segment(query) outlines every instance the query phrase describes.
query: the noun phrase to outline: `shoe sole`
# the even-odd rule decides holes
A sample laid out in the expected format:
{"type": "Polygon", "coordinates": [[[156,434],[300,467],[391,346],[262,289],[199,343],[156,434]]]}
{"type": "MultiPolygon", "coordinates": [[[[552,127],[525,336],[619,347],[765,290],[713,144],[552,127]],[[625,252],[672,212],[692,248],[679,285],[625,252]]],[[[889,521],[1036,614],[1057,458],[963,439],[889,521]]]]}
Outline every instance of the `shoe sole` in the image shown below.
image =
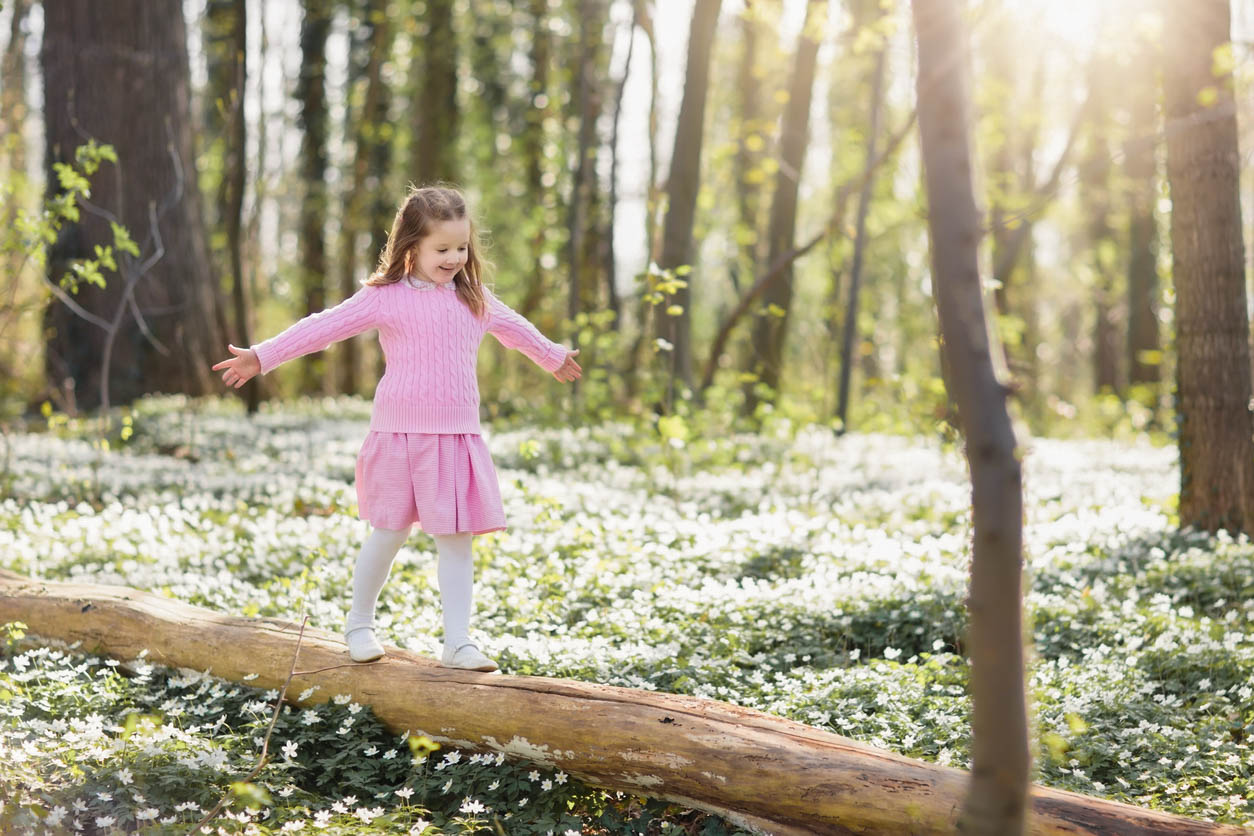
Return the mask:
{"type": "Polygon", "coordinates": [[[374,661],[379,659],[386,655],[385,653],[379,653],[379,654],[366,657],[357,657],[350,654],[350,658],[352,661],[361,663],[374,661]]]}
{"type": "Polygon", "coordinates": [[[459,666],[441,661],[441,665],[449,669],[473,671],[476,672],[491,672],[499,670],[499,666],[495,664],[490,665],[486,664],[472,667],[468,666],[459,666]]]}

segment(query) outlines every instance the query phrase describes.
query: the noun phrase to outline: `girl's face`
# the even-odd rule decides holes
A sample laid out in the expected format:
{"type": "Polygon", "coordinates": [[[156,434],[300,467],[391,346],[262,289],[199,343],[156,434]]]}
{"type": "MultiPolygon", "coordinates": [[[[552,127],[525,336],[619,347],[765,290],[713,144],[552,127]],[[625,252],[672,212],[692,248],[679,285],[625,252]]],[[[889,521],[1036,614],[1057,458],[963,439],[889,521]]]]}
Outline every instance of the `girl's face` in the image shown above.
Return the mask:
{"type": "Polygon", "coordinates": [[[470,230],[469,219],[464,219],[437,221],[431,226],[429,234],[420,240],[416,250],[414,269],[417,277],[443,285],[452,280],[468,261],[470,230]]]}

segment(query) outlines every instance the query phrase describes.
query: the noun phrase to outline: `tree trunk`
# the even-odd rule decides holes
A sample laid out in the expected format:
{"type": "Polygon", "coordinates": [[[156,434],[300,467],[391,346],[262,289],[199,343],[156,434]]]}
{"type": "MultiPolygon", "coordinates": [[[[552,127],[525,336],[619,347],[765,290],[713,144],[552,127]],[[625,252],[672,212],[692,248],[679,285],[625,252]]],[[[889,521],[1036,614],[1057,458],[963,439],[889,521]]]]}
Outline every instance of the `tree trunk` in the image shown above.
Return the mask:
{"type": "Polygon", "coordinates": [[[1181,472],[1179,515],[1181,527],[1254,533],[1254,441],[1250,410],[1251,376],[1239,182],[1240,160],[1231,72],[1215,76],[1216,56],[1230,46],[1230,12],[1227,0],[1168,0],[1164,63],[1166,112],[1170,127],[1167,133],[1167,168],[1172,200],[1171,229],[1176,306],[1178,437],[1181,472]]]}
{"type": "MultiPolygon", "coordinates": [[[[17,0],[12,5],[8,40],[0,57],[0,181],[16,186],[26,175],[26,144],[24,129],[29,114],[26,92],[25,21],[30,10],[28,0],[17,0]]],[[[10,355],[7,348],[17,341],[7,335],[8,329],[17,324],[29,309],[36,308],[43,303],[19,302],[20,288],[24,282],[22,266],[28,258],[24,252],[0,253],[0,270],[5,297],[11,301],[0,309],[0,340],[7,340],[5,356],[0,361],[0,374],[17,385],[19,374],[11,364],[25,364],[29,360],[15,351],[10,355]]],[[[13,228],[20,202],[10,197],[0,203],[0,224],[5,228],[13,228]]]]}
{"type": "Polygon", "coordinates": [[[531,240],[533,263],[524,298],[518,309],[524,317],[530,318],[544,297],[548,284],[546,271],[542,264],[542,257],[548,248],[549,225],[543,221],[553,202],[551,198],[552,189],[545,186],[545,173],[552,168],[547,164],[544,150],[546,142],[545,123],[553,111],[549,91],[549,81],[552,58],[552,40],[549,24],[548,0],[530,0],[530,21],[532,29],[531,56],[532,67],[525,121],[526,126],[520,138],[520,143],[524,162],[528,201],[537,215],[531,240]]]}
{"type": "MultiPolygon", "coordinates": [[[[234,25],[233,0],[207,0],[201,29],[207,81],[201,97],[201,121],[198,127],[198,135],[201,140],[197,165],[198,178],[205,198],[204,209],[215,289],[225,299],[223,277],[229,273],[229,258],[226,251],[225,219],[228,213],[228,190],[229,123],[234,86],[234,25]]],[[[230,341],[239,345],[240,339],[229,320],[229,304],[223,303],[217,310],[217,326],[230,341]]]]}
{"type": "Polygon", "coordinates": [[[872,168],[876,160],[876,144],[879,128],[886,57],[885,48],[881,47],[876,57],[872,75],[870,125],[867,138],[866,173],[859,200],[852,264],[850,270],[850,282],[845,309],[837,411],[841,432],[847,431],[849,394],[858,323],[859,300],[863,261],[866,243],[866,220],[873,191],[874,178],[872,168]]]}
{"type": "Polygon", "coordinates": [[[1111,222],[1112,158],[1109,136],[1114,128],[1107,109],[1113,105],[1105,76],[1110,66],[1094,57],[1088,75],[1094,114],[1087,126],[1086,149],[1079,166],[1079,194],[1087,216],[1086,231],[1088,257],[1094,273],[1093,302],[1094,314],[1092,340],[1093,351],[1092,360],[1094,392],[1111,394],[1122,392],[1119,377],[1119,343],[1116,318],[1117,314],[1116,279],[1119,269],[1113,226],[1111,222]]]}
{"type": "Polygon", "coordinates": [[[615,316],[611,328],[621,332],[622,326],[622,308],[617,286],[616,253],[614,243],[615,222],[618,199],[618,153],[620,120],[626,84],[629,77],[634,50],[636,14],[633,10],[632,18],[626,29],[627,51],[621,76],[615,91],[610,142],[609,191],[606,210],[606,225],[604,237],[602,266],[608,306],[615,316]]]}
{"type": "MultiPolygon", "coordinates": [[[[647,136],[649,161],[645,191],[644,245],[646,275],[658,257],[657,226],[657,209],[659,200],[657,149],[658,113],[658,71],[659,65],[651,7],[647,0],[632,0],[636,22],[648,41],[650,90],[647,136]]],[[[648,284],[648,278],[636,290],[635,322],[638,334],[626,355],[621,369],[627,399],[633,402],[639,390],[640,370],[646,367],[646,346],[652,345],[648,335],[654,333],[653,312],[655,306],[649,303],[643,290],[648,284]]]]}
{"type": "MultiPolygon", "coordinates": [[[[441,181],[456,182],[460,174],[455,145],[459,132],[459,112],[457,100],[457,75],[456,30],[454,26],[454,0],[426,0],[426,32],[416,40],[422,57],[422,76],[415,88],[414,118],[417,122],[416,133],[418,140],[413,147],[412,171],[416,172],[419,184],[441,181]]],[[[380,20],[378,26],[386,26],[386,21],[380,20]]]]}
{"type": "MultiPolygon", "coordinates": [[[[363,12],[366,22],[359,30],[360,62],[350,74],[350,89],[356,80],[366,85],[361,108],[346,107],[346,125],[351,125],[354,149],[348,189],[343,199],[340,244],[340,295],[347,300],[360,286],[360,254],[362,229],[369,217],[371,176],[370,167],[374,138],[384,124],[386,103],[382,67],[390,50],[391,30],[386,13],[387,0],[367,0],[363,12]]],[[[353,394],[359,391],[360,337],[343,340],[340,346],[339,393],[353,394]]],[[[373,271],[378,255],[378,250],[371,250],[368,257],[369,269],[373,271]]]]}
{"type": "MultiPolygon", "coordinates": [[[[960,770],[917,761],[792,721],[712,700],[543,677],[482,674],[445,668],[424,656],[392,647],[379,663],[349,663],[340,636],[306,627],[288,694],[319,686],[301,705],[316,704],[342,692],[369,706],[385,725],[462,748],[495,752],[560,769],[601,787],[660,798],[719,814],[740,825],[775,834],[909,833],[918,836],[951,836],[966,775],[960,770]]],[[[93,651],[129,662],[147,649],[150,662],[196,670],[261,689],[282,687],[298,650],[299,625],[289,620],[232,617],[131,588],[31,580],[0,569],[0,623],[23,621],[32,635],[81,644],[93,651]]],[[[1063,791],[1034,787],[1032,836],[1251,836],[1245,829],[1191,820],[1063,791]]]]}
{"type": "MultiPolygon", "coordinates": [[[[824,27],[827,4],[821,0],[808,0],[803,27],[798,39],[794,68],[780,130],[780,161],[772,201],[768,231],[768,265],[794,247],[799,180],[803,169],[808,137],[810,106],[819,45],[824,27]]],[[[782,376],[782,364],[792,297],[793,268],[790,263],[781,278],[765,290],[764,299],[767,310],[757,318],[753,332],[753,354],[759,366],[758,378],[777,396],[782,376]]],[[[745,414],[755,414],[759,399],[755,385],[748,384],[745,394],[745,414]]]]}
{"type": "Polygon", "coordinates": [[[0,64],[0,135],[5,143],[0,149],[5,165],[0,171],[25,172],[25,143],[22,131],[28,114],[25,85],[26,81],[26,65],[25,52],[26,34],[23,25],[31,8],[28,0],[17,0],[12,4],[9,35],[0,64]]]}
{"type": "MultiPolygon", "coordinates": [[[[578,8],[579,30],[574,87],[574,110],[579,126],[568,211],[568,236],[567,257],[569,269],[566,317],[572,321],[581,312],[595,308],[595,285],[588,275],[589,268],[596,265],[587,258],[593,217],[593,203],[596,186],[595,160],[599,143],[596,127],[601,111],[601,96],[598,89],[600,76],[600,55],[604,38],[603,33],[608,6],[601,0],[580,0],[578,8]]],[[[578,331],[573,336],[572,348],[578,348],[578,331]]]]}
{"type": "MultiPolygon", "coordinates": [[[[333,14],[332,0],[304,0],[304,14],[300,32],[301,68],[295,94],[300,106],[301,141],[299,155],[299,168],[304,195],[300,203],[298,234],[299,266],[297,279],[304,305],[303,317],[326,309],[327,256],[324,242],[329,205],[326,177],[327,169],[328,114],[326,92],[326,46],[333,14]]],[[[309,396],[330,392],[325,353],[318,352],[300,359],[298,391],[309,396]]]]}
{"type": "Polygon", "coordinates": [[[970,104],[964,63],[952,57],[966,54],[966,37],[957,0],[914,0],[913,9],[919,49],[918,89],[920,134],[929,210],[932,275],[944,352],[947,357],[972,481],[973,543],[969,604],[970,687],[973,707],[972,774],[959,825],[961,832],[983,836],[1016,836],[1025,832],[1030,762],[1024,675],[1024,634],[1022,620],[1022,483],[1015,436],[1007,409],[1007,388],[996,379],[984,308],[977,249],[983,225],[975,202],[969,132],[970,104]]]}
{"type": "Polygon", "coordinates": [[[759,219],[764,175],[761,166],[767,129],[762,100],[761,69],[759,65],[759,33],[764,28],[762,18],[762,0],[746,0],[745,8],[739,17],[742,42],[740,61],[737,71],[736,103],[738,107],[738,127],[733,138],[738,143],[734,163],[738,226],[734,237],[738,244],[738,258],[731,271],[731,277],[738,297],[742,292],[741,276],[750,281],[756,276],[760,259],[759,219]]]}
{"type": "MultiPolygon", "coordinates": [[[[700,180],[701,158],[704,135],[704,119],[709,83],[709,69],[721,0],[696,0],[692,15],[688,44],[686,75],[670,163],[667,187],[668,204],[662,232],[663,237],[659,266],[664,270],[690,269],[695,259],[693,231],[700,180]]],[[[678,379],[691,389],[693,385],[691,333],[691,284],[696,273],[688,272],[681,277],[686,284],[662,304],[666,307],[678,306],[678,314],[666,314],[657,320],[658,334],[671,342],[670,373],[672,384],[678,379]]]]}
{"type": "Polygon", "coordinates": [[[218,390],[209,367],[225,351],[224,336],[216,325],[222,301],[213,284],[193,152],[185,23],[180,3],[122,0],[105,5],[90,0],[48,0],[44,4],[44,37],[41,59],[44,80],[48,181],[58,182],[52,164],[71,160],[86,135],[113,146],[119,156],[115,177],[106,171],[93,182],[92,206],[101,212],[85,211],[80,223],[64,229],[50,253],[49,278],[59,282],[72,260],[90,255],[94,246],[113,244],[108,214],[127,227],[142,251],[139,259],[121,256],[118,276],[110,277],[106,289],[83,285],[76,299],[85,310],[117,323],[111,347],[109,333],[80,318],[56,300],[45,311],[46,373],[52,386],[72,393],[71,410],[101,406],[107,388],[112,403],[127,403],[150,392],[205,394],[218,390]],[[110,356],[107,378],[102,376],[103,357],[110,356]]]}
{"type": "MultiPolygon", "coordinates": [[[[226,103],[225,166],[219,205],[222,212],[232,284],[232,301],[234,320],[233,337],[239,347],[252,345],[243,263],[242,217],[243,199],[246,177],[245,158],[247,137],[244,103],[247,73],[247,13],[245,0],[231,0],[229,11],[229,61],[231,84],[229,97],[226,103]]],[[[249,414],[256,414],[259,408],[261,379],[259,375],[244,385],[243,392],[249,414]]]]}
{"type": "Polygon", "coordinates": [[[1158,236],[1155,212],[1157,185],[1156,146],[1160,128],[1156,107],[1156,87],[1143,81],[1152,76],[1157,58],[1150,43],[1145,40],[1134,53],[1130,66],[1129,81],[1125,88],[1131,138],[1125,147],[1125,173],[1127,181],[1128,247],[1127,353],[1128,382],[1132,385],[1157,385],[1161,379],[1161,348],[1158,314],[1159,281],[1157,264],[1158,254],[1158,236]]]}

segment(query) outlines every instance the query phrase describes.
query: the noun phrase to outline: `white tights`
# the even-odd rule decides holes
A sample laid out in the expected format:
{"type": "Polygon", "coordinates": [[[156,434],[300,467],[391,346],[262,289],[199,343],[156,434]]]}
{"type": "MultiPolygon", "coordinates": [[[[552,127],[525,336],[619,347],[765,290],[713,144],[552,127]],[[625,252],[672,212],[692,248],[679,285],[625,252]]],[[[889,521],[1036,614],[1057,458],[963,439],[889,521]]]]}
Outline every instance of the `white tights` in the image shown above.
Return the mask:
{"type": "MultiPolygon", "coordinates": [[[[446,535],[433,535],[439,556],[437,574],[443,609],[445,644],[455,648],[469,641],[469,624],[473,603],[473,561],[471,547],[473,535],[468,532],[446,535]]],[[[352,606],[346,621],[346,631],[360,627],[373,626],[375,606],[395,556],[408,538],[411,529],[392,530],[375,527],[366,540],[358,556],[353,575],[352,606]]]]}

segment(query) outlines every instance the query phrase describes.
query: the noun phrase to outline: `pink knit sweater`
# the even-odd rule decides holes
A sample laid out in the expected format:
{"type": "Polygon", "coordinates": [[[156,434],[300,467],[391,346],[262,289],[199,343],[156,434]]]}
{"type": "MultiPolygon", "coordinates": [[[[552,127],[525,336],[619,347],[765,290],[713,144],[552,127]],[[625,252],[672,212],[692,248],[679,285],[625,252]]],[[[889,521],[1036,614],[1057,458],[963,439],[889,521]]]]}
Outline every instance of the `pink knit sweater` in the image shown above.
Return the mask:
{"type": "Polygon", "coordinates": [[[476,356],[485,333],[492,333],[504,346],[517,349],[550,373],[564,364],[568,349],[544,337],[531,323],[489,293],[484,318],[477,318],[458,297],[452,284],[440,285],[411,277],[394,285],[364,286],[340,304],[299,320],[281,333],[254,346],[264,374],[290,359],[325,349],[333,343],[377,327],[387,367],[375,390],[370,430],[384,432],[480,434],[476,356]]]}

